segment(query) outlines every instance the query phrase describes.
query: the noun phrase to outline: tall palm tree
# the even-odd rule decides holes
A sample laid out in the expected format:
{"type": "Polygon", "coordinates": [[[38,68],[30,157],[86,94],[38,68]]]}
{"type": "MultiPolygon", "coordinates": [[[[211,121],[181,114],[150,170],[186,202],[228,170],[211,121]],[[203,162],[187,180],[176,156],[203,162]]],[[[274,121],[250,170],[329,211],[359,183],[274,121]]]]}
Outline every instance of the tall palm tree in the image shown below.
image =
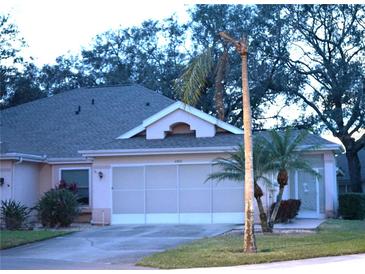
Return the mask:
{"type": "Polygon", "coordinates": [[[240,41],[234,39],[224,32],[220,32],[219,35],[225,40],[234,46],[241,57],[242,63],[241,67],[242,71],[242,92],[244,139],[245,169],[244,190],[245,212],[244,242],[243,249],[245,253],[255,253],[257,250],[254,232],[254,208],[253,204],[254,192],[254,180],[253,161],[252,138],[252,118],[250,102],[250,96],[248,84],[247,59],[248,51],[248,42],[246,38],[242,38],[240,41]]]}
{"type": "Polygon", "coordinates": [[[263,144],[265,145],[267,153],[267,164],[266,168],[270,170],[277,170],[277,182],[279,186],[279,190],[274,208],[270,215],[269,226],[273,229],[274,224],[280,205],[285,187],[288,183],[288,171],[293,170],[300,170],[305,171],[316,176],[320,176],[312,167],[309,162],[302,158],[302,152],[315,148],[302,147],[300,146],[309,133],[305,131],[294,131],[288,127],[282,134],[274,130],[269,132],[269,138],[263,139],[263,144]]]}
{"type": "MultiPolygon", "coordinates": [[[[269,226],[266,212],[263,205],[261,198],[263,196],[263,192],[258,182],[259,180],[271,186],[272,182],[264,175],[269,171],[267,163],[267,154],[265,147],[260,139],[256,138],[253,144],[253,159],[254,181],[254,196],[256,200],[258,206],[259,212],[262,231],[265,233],[268,232],[272,232],[272,230],[269,226]]],[[[241,144],[236,151],[230,154],[229,158],[224,158],[220,157],[216,159],[213,163],[214,165],[219,166],[221,170],[210,174],[207,180],[215,180],[219,182],[228,179],[240,182],[243,182],[244,178],[245,170],[245,153],[244,148],[241,144]]]]}
{"type": "MultiPolygon", "coordinates": [[[[218,33],[223,39],[232,44],[240,55],[242,60],[242,92],[243,114],[244,137],[245,169],[245,189],[244,193],[245,209],[245,219],[244,242],[243,249],[245,253],[252,253],[257,251],[254,230],[254,209],[253,205],[254,191],[254,179],[252,159],[252,122],[249,90],[248,86],[247,57],[248,44],[245,38],[238,41],[232,38],[227,34],[223,32],[218,33]]],[[[178,90],[185,102],[195,104],[198,100],[205,85],[206,85],[209,74],[213,65],[210,49],[208,49],[192,61],[182,76],[178,79],[177,84],[181,86],[178,90]]]]}

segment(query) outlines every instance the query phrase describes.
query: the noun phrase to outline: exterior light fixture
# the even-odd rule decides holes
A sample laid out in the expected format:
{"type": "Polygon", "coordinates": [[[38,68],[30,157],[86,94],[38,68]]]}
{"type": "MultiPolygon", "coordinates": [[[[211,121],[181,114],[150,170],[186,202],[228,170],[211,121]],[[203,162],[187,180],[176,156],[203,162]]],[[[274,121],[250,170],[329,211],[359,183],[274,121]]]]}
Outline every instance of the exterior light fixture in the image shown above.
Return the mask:
{"type": "Polygon", "coordinates": [[[103,172],[99,171],[98,174],[99,178],[102,179],[104,175],[103,172]]]}

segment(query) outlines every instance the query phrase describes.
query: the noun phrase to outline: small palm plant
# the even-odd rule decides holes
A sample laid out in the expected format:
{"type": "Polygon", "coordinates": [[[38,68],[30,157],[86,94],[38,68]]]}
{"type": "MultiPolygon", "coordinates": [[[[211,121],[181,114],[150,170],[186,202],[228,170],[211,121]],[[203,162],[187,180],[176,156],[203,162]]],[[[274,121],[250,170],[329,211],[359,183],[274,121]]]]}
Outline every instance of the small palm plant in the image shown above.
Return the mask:
{"type": "Polygon", "coordinates": [[[270,228],[273,228],[274,224],[280,205],[285,187],[288,183],[288,171],[293,170],[301,170],[317,176],[320,176],[312,167],[309,162],[302,158],[303,152],[315,148],[302,147],[300,146],[309,133],[305,131],[299,131],[299,134],[293,133],[292,129],[288,128],[281,134],[275,130],[269,131],[269,138],[262,138],[262,143],[265,147],[266,155],[266,160],[267,162],[265,168],[268,170],[277,171],[277,182],[279,186],[279,191],[273,211],[271,213],[269,223],[270,228]]]}
{"type": "Polygon", "coordinates": [[[31,211],[29,208],[19,202],[18,202],[14,200],[4,200],[6,201],[1,201],[1,205],[0,210],[1,218],[5,225],[6,229],[13,230],[21,229],[29,216],[31,211]]]}
{"type": "MultiPolygon", "coordinates": [[[[256,200],[258,206],[260,217],[261,227],[263,232],[272,232],[272,230],[269,226],[267,216],[261,198],[263,196],[263,192],[258,182],[259,180],[267,184],[271,184],[271,182],[265,175],[268,171],[268,167],[266,159],[267,155],[266,148],[264,144],[261,140],[256,138],[254,141],[253,150],[253,158],[254,180],[254,196],[256,200]]],[[[241,144],[236,151],[230,154],[229,158],[216,158],[213,164],[220,167],[221,171],[213,172],[215,173],[210,174],[207,180],[217,180],[218,182],[222,181],[226,179],[233,180],[239,182],[243,182],[245,173],[245,153],[244,148],[241,144]]]]}

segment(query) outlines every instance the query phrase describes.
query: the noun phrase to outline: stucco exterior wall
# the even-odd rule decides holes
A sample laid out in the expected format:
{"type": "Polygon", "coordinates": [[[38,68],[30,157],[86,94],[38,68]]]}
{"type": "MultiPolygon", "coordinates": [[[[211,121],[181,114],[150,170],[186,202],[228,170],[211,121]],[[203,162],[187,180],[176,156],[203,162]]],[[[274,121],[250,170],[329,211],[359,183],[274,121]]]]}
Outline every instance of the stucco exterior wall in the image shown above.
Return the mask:
{"type": "Polygon", "coordinates": [[[5,179],[4,180],[4,184],[0,187],[0,196],[1,200],[7,200],[11,198],[12,197],[13,187],[13,162],[11,161],[3,160],[1,161],[0,162],[0,177],[5,179]]]}
{"type": "Polygon", "coordinates": [[[39,191],[40,169],[40,165],[36,163],[23,162],[18,164],[14,164],[14,174],[13,199],[20,201],[24,204],[29,207],[33,207],[37,202],[39,198],[39,191]]]}
{"type": "Polygon", "coordinates": [[[47,164],[41,164],[40,167],[40,172],[39,189],[39,193],[40,197],[46,192],[52,188],[52,166],[47,164]]]}
{"type": "MultiPolygon", "coordinates": [[[[90,171],[90,204],[88,209],[92,211],[92,219],[93,223],[102,224],[109,224],[111,219],[112,197],[112,167],[120,165],[163,164],[206,163],[211,163],[216,157],[229,157],[228,153],[204,153],[200,154],[166,155],[135,156],[113,157],[95,157],[92,164],[59,164],[51,165],[45,164],[24,162],[16,164],[12,161],[0,161],[0,171],[1,175],[5,180],[4,186],[0,189],[1,199],[4,199],[5,192],[7,200],[11,198],[21,201],[28,206],[34,206],[42,194],[57,185],[60,179],[60,170],[65,169],[88,168],[90,171]]],[[[337,197],[335,157],[333,153],[328,151],[321,153],[312,153],[306,156],[315,168],[322,169],[323,175],[323,181],[325,188],[324,199],[326,216],[332,216],[336,214],[338,204],[337,197]]],[[[277,192],[270,192],[270,188],[265,185],[261,185],[265,194],[263,198],[264,205],[268,207],[275,200],[277,192]]],[[[294,192],[290,181],[284,193],[284,199],[293,198],[294,192]]],[[[255,200],[255,217],[257,222],[259,221],[258,212],[255,200]]],[[[272,181],[276,182],[276,175],[272,174],[268,176],[272,181]]]]}

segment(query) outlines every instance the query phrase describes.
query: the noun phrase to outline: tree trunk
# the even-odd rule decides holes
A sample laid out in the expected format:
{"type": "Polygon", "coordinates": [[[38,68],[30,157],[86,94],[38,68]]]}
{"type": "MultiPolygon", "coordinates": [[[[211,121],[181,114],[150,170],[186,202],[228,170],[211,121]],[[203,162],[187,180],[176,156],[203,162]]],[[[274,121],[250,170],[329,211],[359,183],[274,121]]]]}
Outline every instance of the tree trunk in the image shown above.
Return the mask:
{"type": "Polygon", "coordinates": [[[244,244],[243,249],[245,253],[253,253],[257,251],[255,238],[254,231],[254,205],[253,207],[254,190],[253,158],[252,141],[252,124],[249,89],[248,86],[247,63],[247,46],[245,41],[241,41],[239,44],[240,48],[237,48],[241,56],[242,60],[242,90],[243,112],[244,137],[245,159],[245,190],[244,198],[245,204],[245,221],[244,240],[244,244]]]}
{"type": "Polygon", "coordinates": [[[361,166],[359,158],[357,152],[354,152],[350,149],[346,149],[346,155],[349,173],[351,186],[352,191],[357,192],[362,192],[362,185],[361,170],[361,166]]]}
{"type": "Polygon", "coordinates": [[[263,192],[261,188],[257,183],[258,182],[254,181],[254,196],[256,200],[258,207],[259,211],[260,221],[263,234],[264,233],[272,232],[272,231],[268,225],[267,215],[262,202],[261,197],[263,196],[263,192]]]}
{"type": "Polygon", "coordinates": [[[262,201],[260,197],[256,197],[256,199],[259,211],[260,221],[263,234],[264,233],[272,233],[272,229],[269,227],[267,219],[267,215],[263,206],[263,205],[262,201]]]}
{"type": "Polygon", "coordinates": [[[271,214],[269,224],[270,229],[273,229],[276,217],[280,206],[284,190],[284,187],[280,187],[279,192],[277,196],[277,202],[276,200],[275,206],[271,214]]]}
{"type": "Polygon", "coordinates": [[[337,136],[341,141],[345,148],[349,174],[351,184],[354,192],[362,192],[361,164],[359,159],[358,156],[358,151],[364,146],[361,146],[361,141],[364,137],[363,135],[359,140],[355,141],[355,139],[349,135],[348,134],[344,134],[341,136],[337,136]]]}

